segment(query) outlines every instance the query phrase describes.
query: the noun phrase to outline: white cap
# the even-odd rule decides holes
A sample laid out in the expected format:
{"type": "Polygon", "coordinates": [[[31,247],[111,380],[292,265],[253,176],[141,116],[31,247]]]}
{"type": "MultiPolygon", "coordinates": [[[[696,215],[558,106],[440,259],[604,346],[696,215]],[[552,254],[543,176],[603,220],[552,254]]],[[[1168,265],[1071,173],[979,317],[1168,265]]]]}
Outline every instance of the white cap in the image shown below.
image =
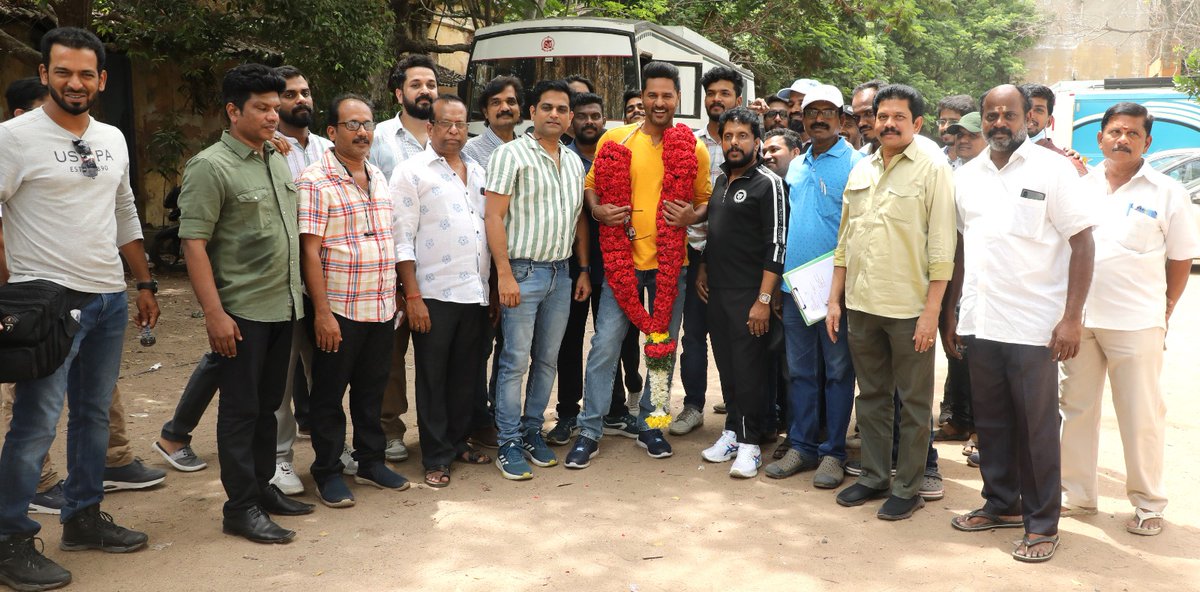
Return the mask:
{"type": "Polygon", "coordinates": [[[818,81],[811,79],[797,79],[790,87],[779,90],[777,96],[785,101],[790,100],[790,97],[793,92],[798,92],[805,95],[812,90],[821,85],[818,81]]]}
{"type": "Polygon", "coordinates": [[[823,101],[833,104],[835,108],[840,109],[844,104],[841,92],[838,88],[831,85],[819,85],[806,93],[802,103],[801,109],[807,108],[810,104],[823,101]]]}

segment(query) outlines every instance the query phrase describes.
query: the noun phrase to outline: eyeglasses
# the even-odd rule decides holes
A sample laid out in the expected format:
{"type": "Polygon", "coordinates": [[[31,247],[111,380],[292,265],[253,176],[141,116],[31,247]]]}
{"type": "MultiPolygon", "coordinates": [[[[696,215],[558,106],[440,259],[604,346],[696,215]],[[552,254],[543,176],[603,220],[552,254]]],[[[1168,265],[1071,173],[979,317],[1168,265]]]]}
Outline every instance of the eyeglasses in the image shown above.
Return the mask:
{"type": "Polygon", "coordinates": [[[959,122],[961,119],[937,119],[936,122],[938,126],[947,126],[952,125],[959,122]]]}
{"type": "Polygon", "coordinates": [[[767,111],[764,115],[764,120],[779,119],[787,119],[787,114],[786,110],[778,109],[773,109],[767,111]]]}
{"type": "Polygon", "coordinates": [[[71,141],[76,152],[80,157],[82,163],[81,170],[85,177],[92,178],[97,178],[99,172],[99,168],[91,147],[85,140],[80,139],[76,139],[71,141]]]}
{"type": "Polygon", "coordinates": [[[340,122],[336,122],[334,126],[344,126],[348,131],[355,132],[361,129],[369,132],[374,130],[376,126],[375,121],[365,121],[349,120],[351,121],[340,122]]]}
{"type": "Polygon", "coordinates": [[[434,126],[444,131],[448,131],[452,127],[461,132],[465,132],[468,128],[468,122],[458,122],[446,120],[437,120],[433,122],[434,126]]]}
{"type": "Polygon", "coordinates": [[[840,113],[840,109],[832,108],[825,108],[821,109],[817,108],[808,108],[803,110],[804,117],[818,117],[831,118],[838,117],[840,113]]]}

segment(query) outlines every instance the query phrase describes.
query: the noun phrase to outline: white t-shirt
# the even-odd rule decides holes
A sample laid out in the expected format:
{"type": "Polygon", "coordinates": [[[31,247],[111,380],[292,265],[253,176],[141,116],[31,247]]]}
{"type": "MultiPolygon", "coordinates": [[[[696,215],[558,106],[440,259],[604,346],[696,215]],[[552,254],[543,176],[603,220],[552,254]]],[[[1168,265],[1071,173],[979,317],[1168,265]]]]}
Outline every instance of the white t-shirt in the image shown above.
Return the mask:
{"type": "Polygon", "coordinates": [[[1000,342],[1042,346],[1049,345],[1053,329],[1065,312],[1071,237],[1096,224],[1096,214],[1079,192],[1079,177],[1073,166],[1061,155],[1027,141],[1014,152],[1006,166],[998,171],[990,159],[990,147],[955,171],[956,200],[959,229],[964,238],[964,280],[957,333],[1000,342]]]}
{"type": "Polygon", "coordinates": [[[1187,192],[1181,184],[1144,163],[1131,180],[1110,194],[1102,163],[1082,179],[1085,198],[1100,217],[1094,232],[1095,248],[1095,265],[1092,285],[1085,306],[1084,325],[1090,328],[1121,330],[1138,330],[1157,327],[1165,329],[1166,283],[1165,265],[1168,260],[1189,260],[1200,256],[1200,235],[1187,192]]]}
{"type": "Polygon", "coordinates": [[[93,294],[123,292],[126,287],[118,246],[143,238],[129,181],[129,157],[125,138],[117,128],[91,119],[81,139],[59,126],[39,108],[0,124],[0,201],[3,205],[3,226],[6,258],[13,282],[46,279],[78,291],[93,294]],[[94,178],[84,175],[89,167],[73,142],[82,139],[90,148],[97,170],[94,178]]]}

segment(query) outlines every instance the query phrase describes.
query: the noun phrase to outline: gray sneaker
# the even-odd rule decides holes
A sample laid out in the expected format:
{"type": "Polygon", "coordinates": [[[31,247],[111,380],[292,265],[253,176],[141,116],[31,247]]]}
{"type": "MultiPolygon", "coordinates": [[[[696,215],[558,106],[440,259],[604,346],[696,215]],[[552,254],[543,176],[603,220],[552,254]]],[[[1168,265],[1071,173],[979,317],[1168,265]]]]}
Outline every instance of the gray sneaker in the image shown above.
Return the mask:
{"type": "Polygon", "coordinates": [[[681,412],[672,420],[669,426],[669,433],[672,435],[682,436],[703,425],[704,421],[704,417],[702,411],[690,406],[685,406],[681,412]]]}
{"type": "Polygon", "coordinates": [[[152,444],[153,449],[161,455],[168,464],[177,470],[184,472],[192,472],[201,470],[207,467],[207,463],[198,457],[191,448],[190,445],[186,445],[173,453],[168,453],[157,441],[152,444]]]}
{"type": "Polygon", "coordinates": [[[403,462],[409,458],[409,452],[402,438],[387,439],[385,450],[385,457],[387,461],[394,462],[403,462]]]}
{"type": "Polygon", "coordinates": [[[788,477],[802,471],[815,469],[819,466],[816,458],[804,456],[800,451],[793,448],[787,451],[783,458],[767,465],[765,472],[768,477],[779,479],[788,477]]]}
{"type": "Polygon", "coordinates": [[[818,488],[830,489],[838,487],[843,482],[845,475],[843,468],[843,462],[834,457],[827,456],[822,459],[819,467],[814,475],[813,482],[814,486],[818,488]]]}
{"type": "Polygon", "coordinates": [[[918,493],[922,498],[928,501],[941,500],[944,496],[943,480],[940,474],[935,471],[927,471],[924,477],[918,493]]]}

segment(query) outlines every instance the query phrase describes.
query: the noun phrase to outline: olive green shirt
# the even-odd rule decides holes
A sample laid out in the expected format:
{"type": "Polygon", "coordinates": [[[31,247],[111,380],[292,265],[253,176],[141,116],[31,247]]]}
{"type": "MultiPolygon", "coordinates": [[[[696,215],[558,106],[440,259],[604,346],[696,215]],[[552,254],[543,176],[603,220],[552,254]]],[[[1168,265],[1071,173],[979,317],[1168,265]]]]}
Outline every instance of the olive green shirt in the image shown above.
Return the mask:
{"type": "Polygon", "coordinates": [[[214,279],[223,309],[235,316],[252,321],[267,322],[286,321],[303,318],[299,261],[297,190],[285,158],[277,153],[269,143],[264,145],[265,160],[255,151],[225,131],[220,140],[193,157],[185,167],[179,202],[181,213],[180,238],[208,240],[206,249],[212,265],[214,279]]]}
{"type": "Polygon", "coordinates": [[[918,317],[923,311],[930,281],[951,280],[957,236],[955,194],[952,169],[940,151],[935,155],[915,140],[901,153],[895,156],[885,169],[881,150],[859,162],[851,171],[844,194],[842,215],[833,265],[846,268],[845,305],[848,309],[890,318],[904,319],[918,317]]]}

